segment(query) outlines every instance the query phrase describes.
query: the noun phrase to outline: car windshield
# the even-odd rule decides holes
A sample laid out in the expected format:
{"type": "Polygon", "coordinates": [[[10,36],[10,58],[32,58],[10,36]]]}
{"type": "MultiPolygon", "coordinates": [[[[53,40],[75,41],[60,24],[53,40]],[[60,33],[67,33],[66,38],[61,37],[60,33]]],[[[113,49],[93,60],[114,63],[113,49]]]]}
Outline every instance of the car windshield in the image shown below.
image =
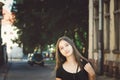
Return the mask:
{"type": "Polygon", "coordinates": [[[43,59],[42,55],[40,54],[34,54],[34,58],[38,60],[43,59]]]}

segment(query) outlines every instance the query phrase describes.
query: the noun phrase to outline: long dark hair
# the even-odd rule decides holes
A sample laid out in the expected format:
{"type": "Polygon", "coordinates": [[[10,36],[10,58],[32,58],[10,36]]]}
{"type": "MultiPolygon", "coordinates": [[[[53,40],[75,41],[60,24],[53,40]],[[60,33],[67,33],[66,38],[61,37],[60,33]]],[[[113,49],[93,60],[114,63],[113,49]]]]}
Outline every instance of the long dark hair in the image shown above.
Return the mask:
{"type": "Polygon", "coordinates": [[[56,71],[61,65],[62,67],[62,65],[66,60],[66,59],[61,53],[59,49],[59,43],[61,40],[65,40],[66,41],[72,46],[75,59],[78,64],[78,66],[82,69],[83,69],[83,65],[81,61],[82,60],[84,60],[88,62],[88,60],[84,57],[83,57],[76,47],[73,41],[73,40],[66,36],[63,36],[59,38],[56,44],[56,71]]]}

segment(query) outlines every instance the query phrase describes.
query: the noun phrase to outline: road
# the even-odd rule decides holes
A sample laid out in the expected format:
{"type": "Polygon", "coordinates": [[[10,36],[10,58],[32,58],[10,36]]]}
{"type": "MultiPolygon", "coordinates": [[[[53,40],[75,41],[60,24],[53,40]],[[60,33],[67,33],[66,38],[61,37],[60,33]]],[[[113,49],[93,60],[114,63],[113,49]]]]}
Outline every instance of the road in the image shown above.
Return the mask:
{"type": "Polygon", "coordinates": [[[52,64],[45,64],[45,66],[44,67],[37,65],[31,66],[27,64],[27,61],[23,60],[18,60],[16,61],[12,61],[11,64],[10,68],[8,72],[6,80],[55,80],[54,65],[52,64]]]}

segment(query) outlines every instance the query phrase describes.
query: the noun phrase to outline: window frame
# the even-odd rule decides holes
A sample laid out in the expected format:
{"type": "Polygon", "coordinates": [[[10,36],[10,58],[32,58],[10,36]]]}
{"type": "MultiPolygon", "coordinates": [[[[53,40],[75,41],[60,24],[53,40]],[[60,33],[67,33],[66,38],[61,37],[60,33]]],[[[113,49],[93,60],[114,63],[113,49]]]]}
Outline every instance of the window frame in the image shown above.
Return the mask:
{"type": "Polygon", "coordinates": [[[104,31],[104,36],[106,36],[108,37],[103,39],[105,39],[104,42],[105,40],[104,45],[104,51],[105,53],[109,53],[110,51],[110,0],[104,0],[105,10],[104,16],[106,25],[104,26],[106,29],[106,31],[104,31]]]}
{"type": "Polygon", "coordinates": [[[115,31],[115,50],[114,48],[113,53],[120,53],[120,0],[114,0],[114,17],[115,31]]]}

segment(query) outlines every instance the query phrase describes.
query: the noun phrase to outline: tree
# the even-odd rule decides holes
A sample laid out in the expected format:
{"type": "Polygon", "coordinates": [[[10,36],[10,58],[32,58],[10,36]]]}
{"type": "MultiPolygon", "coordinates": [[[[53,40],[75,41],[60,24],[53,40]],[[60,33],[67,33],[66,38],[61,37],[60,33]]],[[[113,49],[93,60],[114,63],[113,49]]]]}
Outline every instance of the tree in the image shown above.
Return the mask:
{"type": "MultiPolygon", "coordinates": [[[[30,48],[34,48],[37,45],[41,45],[44,49],[44,46],[48,44],[55,43],[58,38],[63,35],[67,35],[73,38],[74,40],[74,31],[77,27],[79,29],[83,28],[87,28],[88,26],[88,0],[84,0],[82,3],[81,0],[24,0],[23,4],[17,4],[18,12],[16,15],[16,21],[15,25],[21,30],[18,33],[20,34],[19,41],[17,41],[23,43],[24,47],[30,50],[30,48]]],[[[32,52],[32,49],[31,50],[32,52]]]]}

